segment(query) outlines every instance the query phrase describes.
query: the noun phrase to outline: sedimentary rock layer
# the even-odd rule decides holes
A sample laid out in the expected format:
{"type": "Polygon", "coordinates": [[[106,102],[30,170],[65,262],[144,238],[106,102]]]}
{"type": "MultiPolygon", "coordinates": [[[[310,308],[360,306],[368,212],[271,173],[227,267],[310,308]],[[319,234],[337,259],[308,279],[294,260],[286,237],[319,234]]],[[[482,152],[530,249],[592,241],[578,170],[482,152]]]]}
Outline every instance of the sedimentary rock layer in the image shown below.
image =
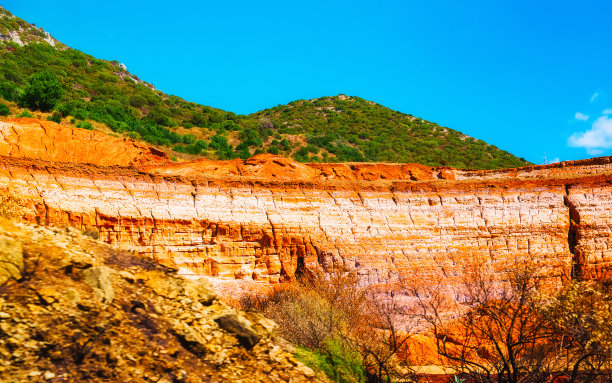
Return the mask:
{"type": "Polygon", "coordinates": [[[183,275],[207,276],[227,286],[262,286],[291,280],[297,274],[316,270],[351,269],[359,273],[364,283],[374,284],[392,281],[417,269],[427,276],[453,278],[460,266],[474,261],[485,262],[500,270],[515,266],[516,260],[538,264],[551,280],[561,280],[574,274],[590,278],[604,277],[612,272],[612,216],[612,166],[609,158],[499,171],[479,172],[401,164],[299,164],[284,158],[265,155],[246,160],[216,162],[207,160],[181,164],[132,167],[50,162],[24,158],[0,157],[0,188],[20,198],[23,219],[51,225],[65,224],[87,231],[95,231],[106,242],[131,247],[162,262],[177,266],[183,275]]]}

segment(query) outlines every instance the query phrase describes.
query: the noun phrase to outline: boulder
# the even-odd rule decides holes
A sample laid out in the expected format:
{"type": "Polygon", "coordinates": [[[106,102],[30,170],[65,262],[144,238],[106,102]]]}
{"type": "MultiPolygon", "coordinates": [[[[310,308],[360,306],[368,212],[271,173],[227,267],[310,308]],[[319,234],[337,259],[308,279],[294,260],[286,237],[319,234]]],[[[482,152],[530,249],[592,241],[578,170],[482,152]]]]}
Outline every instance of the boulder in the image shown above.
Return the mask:
{"type": "Polygon", "coordinates": [[[261,339],[261,335],[254,330],[249,321],[241,318],[235,313],[228,313],[216,318],[215,321],[219,326],[219,327],[232,334],[237,338],[243,347],[250,349],[254,347],[261,339]]]}
{"type": "Polygon", "coordinates": [[[22,278],[24,270],[24,260],[22,247],[20,243],[6,236],[0,236],[0,285],[11,279],[18,279],[22,278]]]}
{"type": "Polygon", "coordinates": [[[215,300],[217,296],[215,291],[210,283],[205,279],[200,279],[190,283],[188,283],[186,287],[186,294],[192,299],[201,303],[206,306],[210,305],[215,300]]]}
{"type": "Polygon", "coordinates": [[[94,294],[95,298],[105,303],[111,303],[115,297],[115,293],[111,281],[111,269],[106,266],[96,266],[83,270],[82,274],[84,281],[94,289],[94,294]]]}

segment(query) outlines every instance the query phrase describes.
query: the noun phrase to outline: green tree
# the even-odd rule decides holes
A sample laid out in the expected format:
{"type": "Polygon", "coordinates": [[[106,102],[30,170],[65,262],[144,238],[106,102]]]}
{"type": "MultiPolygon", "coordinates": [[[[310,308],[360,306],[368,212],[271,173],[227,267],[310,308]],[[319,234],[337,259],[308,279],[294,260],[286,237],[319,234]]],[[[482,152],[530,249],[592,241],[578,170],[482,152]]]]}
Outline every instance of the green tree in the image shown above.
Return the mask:
{"type": "Polygon", "coordinates": [[[28,80],[28,85],[25,89],[21,99],[22,104],[33,109],[38,109],[42,111],[48,111],[52,109],[61,98],[63,94],[63,90],[60,83],[52,73],[46,71],[34,73],[28,80]]]}

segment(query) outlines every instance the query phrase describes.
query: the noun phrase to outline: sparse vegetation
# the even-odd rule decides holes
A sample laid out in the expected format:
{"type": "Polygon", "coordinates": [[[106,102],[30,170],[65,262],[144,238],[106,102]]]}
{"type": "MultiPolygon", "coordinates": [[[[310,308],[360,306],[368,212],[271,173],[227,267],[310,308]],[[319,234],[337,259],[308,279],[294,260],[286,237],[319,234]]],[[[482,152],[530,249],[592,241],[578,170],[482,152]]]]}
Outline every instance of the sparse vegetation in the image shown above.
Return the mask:
{"type": "Polygon", "coordinates": [[[285,338],[302,347],[297,356],[305,363],[324,372],[332,381],[347,382],[368,382],[377,383],[406,380],[414,375],[399,355],[406,355],[409,338],[408,328],[400,332],[397,306],[390,300],[382,302],[374,292],[358,286],[358,276],[349,272],[335,272],[330,275],[315,275],[305,276],[291,287],[279,289],[269,296],[246,296],[241,303],[243,308],[259,310],[279,324],[281,333],[285,338]]]}
{"type": "Polygon", "coordinates": [[[459,273],[464,275],[459,287],[461,303],[444,291],[442,281],[424,284],[418,273],[405,287],[418,302],[415,314],[432,329],[439,354],[468,381],[509,383],[530,382],[607,382],[612,376],[612,323],[609,319],[612,315],[612,295],[605,284],[570,282],[561,291],[547,289],[539,284],[543,277],[537,267],[521,259],[506,270],[494,271],[489,266],[481,264],[471,265],[459,273]]]}
{"type": "Polygon", "coordinates": [[[291,286],[277,289],[268,296],[255,295],[243,297],[241,307],[260,311],[277,322],[284,337],[299,346],[297,357],[309,366],[323,372],[333,381],[393,382],[414,381],[416,377],[410,364],[420,360],[448,366],[455,372],[448,381],[494,383],[609,382],[612,376],[612,292],[610,283],[570,281],[561,289],[542,286],[543,276],[540,269],[518,258],[515,263],[502,270],[493,270],[490,264],[471,263],[457,270],[456,292],[449,292],[450,277],[432,278],[423,276],[417,269],[409,278],[401,280],[401,290],[409,295],[414,305],[396,306],[395,299],[381,291],[359,287],[357,276],[347,272],[328,275],[303,276],[291,286]],[[411,355],[412,338],[426,335],[439,357],[411,355]]]}

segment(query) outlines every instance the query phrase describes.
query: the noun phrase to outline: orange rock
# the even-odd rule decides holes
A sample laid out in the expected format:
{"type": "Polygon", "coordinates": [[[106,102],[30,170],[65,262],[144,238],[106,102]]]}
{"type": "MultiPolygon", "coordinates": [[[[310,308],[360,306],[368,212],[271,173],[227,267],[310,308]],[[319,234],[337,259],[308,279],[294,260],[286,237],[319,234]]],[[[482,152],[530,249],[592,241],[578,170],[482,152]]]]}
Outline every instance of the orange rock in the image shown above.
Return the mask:
{"type": "Polygon", "coordinates": [[[355,270],[366,284],[390,283],[418,267],[432,277],[445,276],[451,285],[459,267],[475,259],[483,260],[498,269],[506,268],[517,257],[535,262],[544,268],[552,284],[558,283],[575,271],[587,277],[598,278],[612,274],[612,218],[609,213],[612,202],[612,163],[610,157],[550,165],[491,171],[469,171],[410,164],[302,164],[266,153],[247,160],[218,161],[200,160],[179,164],[169,163],[143,145],[94,132],[75,130],[69,134],[56,124],[31,120],[16,120],[0,123],[4,138],[0,139],[0,190],[18,195],[24,208],[23,219],[44,224],[73,226],[83,230],[98,232],[101,240],[133,249],[179,269],[184,276],[210,276],[219,287],[235,290],[256,288],[292,280],[298,273],[346,268],[355,270]]]}
{"type": "Polygon", "coordinates": [[[0,121],[0,155],[21,158],[28,158],[59,162],[86,163],[106,166],[113,165],[128,166],[150,164],[160,164],[169,162],[168,156],[162,152],[129,139],[113,137],[99,132],[62,126],[50,121],[45,121],[29,118],[16,118],[0,121]]]}

